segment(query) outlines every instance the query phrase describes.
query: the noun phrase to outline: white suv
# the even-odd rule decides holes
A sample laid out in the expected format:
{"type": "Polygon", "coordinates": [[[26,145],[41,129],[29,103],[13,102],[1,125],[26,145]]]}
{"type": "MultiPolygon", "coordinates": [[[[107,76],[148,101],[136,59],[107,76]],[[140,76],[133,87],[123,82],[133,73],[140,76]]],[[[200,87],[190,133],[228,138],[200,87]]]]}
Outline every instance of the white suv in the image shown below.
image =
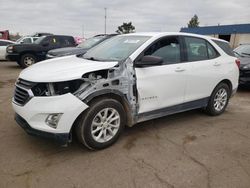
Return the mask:
{"type": "Polygon", "coordinates": [[[16,113],[15,119],[29,134],[42,136],[55,139],[62,144],[68,143],[71,139],[72,132],[75,132],[79,141],[90,149],[101,149],[109,146],[117,140],[125,125],[132,126],[136,123],[196,108],[203,108],[209,115],[218,115],[224,112],[230,97],[236,92],[238,85],[239,72],[238,68],[239,62],[232,54],[227,42],[209,37],[184,33],[134,33],[114,37],[96,46],[81,57],[71,56],[48,60],[34,65],[22,71],[16,83],[15,93],[13,99],[13,106],[16,113]]]}

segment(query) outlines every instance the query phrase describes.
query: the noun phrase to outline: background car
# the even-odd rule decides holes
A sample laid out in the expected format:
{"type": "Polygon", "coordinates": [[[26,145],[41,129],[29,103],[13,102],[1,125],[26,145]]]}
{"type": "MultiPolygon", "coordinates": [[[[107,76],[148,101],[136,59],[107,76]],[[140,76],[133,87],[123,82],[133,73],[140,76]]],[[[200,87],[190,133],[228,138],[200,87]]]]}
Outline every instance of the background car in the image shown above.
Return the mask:
{"type": "Polygon", "coordinates": [[[28,44],[35,43],[33,42],[39,38],[39,37],[25,36],[23,37],[22,37],[16,41],[16,43],[21,44],[28,44]]]}
{"type": "Polygon", "coordinates": [[[84,42],[75,47],[70,47],[57,49],[51,50],[47,53],[47,59],[58,57],[60,57],[70,55],[82,55],[86,53],[90,48],[92,48],[105,40],[117,35],[118,34],[111,34],[107,35],[97,35],[84,41],[84,42]]]}
{"type": "Polygon", "coordinates": [[[11,44],[15,44],[15,42],[8,40],[6,40],[0,39],[0,60],[6,60],[6,50],[7,46],[11,44]]]}
{"type": "Polygon", "coordinates": [[[34,34],[30,36],[34,37],[38,37],[45,36],[54,35],[52,33],[38,32],[37,32],[34,34]]]}
{"type": "Polygon", "coordinates": [[[250,44],[243,44],[241,45],[235,49],[234,50],[235,55],[239,58],[240,62],[240,71],[239,84],[242,85],[250,85],[250,44]]]}
{"type": "Polygon", "coordinates": [[[46,59],[46,55],[49,50],[58,48],[67,47],[71,47],[76,46],[74,39],[72,36],[57,35],[52,35],[48,36],[43,36],[36,40],[34,43],[30,44],[16,44],[8,46],[6,50],[7,52],[6,58],[11,61],[15,61],[23,68],[25,68],[39,61],[45,60],[46,59]]]}

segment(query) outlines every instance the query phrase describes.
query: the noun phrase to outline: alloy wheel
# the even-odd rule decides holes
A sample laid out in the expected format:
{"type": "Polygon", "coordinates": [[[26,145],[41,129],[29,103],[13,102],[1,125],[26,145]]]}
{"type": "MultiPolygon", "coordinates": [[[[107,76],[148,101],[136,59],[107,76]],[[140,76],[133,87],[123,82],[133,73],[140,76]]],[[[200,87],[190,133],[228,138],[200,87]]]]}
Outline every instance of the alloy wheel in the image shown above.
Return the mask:
{"type": "Polygon", "coordinates": [[[215,110],[219,112],[219,111],[223,110],[223,109],[227,103],[228,95],[226,89],[222,88],[221,89],[220,88],[216,94],[215,93],[214,102],[214,106],[215,110]]]}
{"type": "Polygon", "coordinates": [[[105,108],[103,109],[97,113],[93,119],[91,126],[91,134],[93,138],[96,142],[102,143],[106,142],[110,140],[115,136],[119,129],[121,120],[120,115],[116,109],[112,108],[105,108]]]}

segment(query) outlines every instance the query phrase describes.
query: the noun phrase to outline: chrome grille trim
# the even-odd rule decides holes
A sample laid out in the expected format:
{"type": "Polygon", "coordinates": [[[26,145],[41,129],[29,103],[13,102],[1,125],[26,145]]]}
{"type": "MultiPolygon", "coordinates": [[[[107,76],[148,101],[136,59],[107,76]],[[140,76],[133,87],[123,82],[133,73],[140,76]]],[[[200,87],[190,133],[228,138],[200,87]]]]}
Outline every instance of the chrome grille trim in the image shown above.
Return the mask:
{"type": "Polygon", "coordinates": [[[36,84],[32,82],[23,82],[23,79],[20,83],[20,79],[16,82],[15,86],[15,90],[14,95],[12,101],[16,104],[20,106],[23,106],[34,96],[32,90],[31,92],[31,88],[36,84]],[[28,83],[32,83],[33,84],[28,84],[28,83]],[[30,89],[27,89],[28,88],[30,89]]]}

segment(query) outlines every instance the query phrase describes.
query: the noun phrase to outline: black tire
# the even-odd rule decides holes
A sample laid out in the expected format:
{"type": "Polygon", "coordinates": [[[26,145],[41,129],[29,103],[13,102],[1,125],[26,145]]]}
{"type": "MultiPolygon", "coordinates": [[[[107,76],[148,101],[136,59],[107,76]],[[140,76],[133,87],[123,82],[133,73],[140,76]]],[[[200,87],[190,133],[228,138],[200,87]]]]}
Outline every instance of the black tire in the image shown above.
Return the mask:
{"type": "MultiPolygon", "coordinates": [[[[116,142],[122,132],[123,131],[126,119],[125,112],[123,107],[121,103],[117,101],[117,100],[104,98],[104,99],[99,100],[92,103],[87,111],[83,113],[79,119],[75,128],[77,138],[79,142],[83,144],[88,148],[92,150],[97,150],[106,148],[110,146],[116,142]],[[92,131],[93,127],[92,123],[100,116],[96,115],[100,113],[105,109],[109,109],[111,110],[115,109],[114,111],[115,115],[119,116],[119,128],[112,128],[117,131],[116,132],[113,137],[106,141],[100,142],[96,140],[95,135],[92,135],[92,131]]],[[[101,122],[105,121],[106,122],[108,118],[102,121],[100,117],[100,125],[95,129],[101,128],[100,132],[96,131],[97,135],[102,134],[101,131],[107,131],[105,135],[109,132],[110,134],[110,132],[106,130],[111,128],[109,127],[104,127],[104,123],[101,122]]],[[[100,139],[104,139],[104,135],[102,135],[100,139]]]]}
{"type": "Polygon", "coordinates": [[[228,104],[228,103],[231,93],[228,85],[224,83],[220,83],[214,90],[211,95],[207,106],[205,110],[206,112],[207,113],[212,116],[216,116],[222,114],[225,110],[228,104]],[[216,97],[218,93],[219,92],[221,91],[225,91],[226,93],[226,97],[227,95],[225,102],[225,104],[221,103],[220,102],[221,106],[221,110],[218,106],[218,108],[216,108],[216,104],[214,103],[216,103],[215,99],[216,101],[216,97]]]}
{"type": "Polygon", "coordinates": [[[18,64],[23,68],[27,68],[27,67],[32,65],[36,63],[37,61],[36,57],[32,54],[25,54],[21,56],[21,59],[19,63],[18,64]],[[26,61],[29,60],[30,60],[30,64],[26,61]]]}

